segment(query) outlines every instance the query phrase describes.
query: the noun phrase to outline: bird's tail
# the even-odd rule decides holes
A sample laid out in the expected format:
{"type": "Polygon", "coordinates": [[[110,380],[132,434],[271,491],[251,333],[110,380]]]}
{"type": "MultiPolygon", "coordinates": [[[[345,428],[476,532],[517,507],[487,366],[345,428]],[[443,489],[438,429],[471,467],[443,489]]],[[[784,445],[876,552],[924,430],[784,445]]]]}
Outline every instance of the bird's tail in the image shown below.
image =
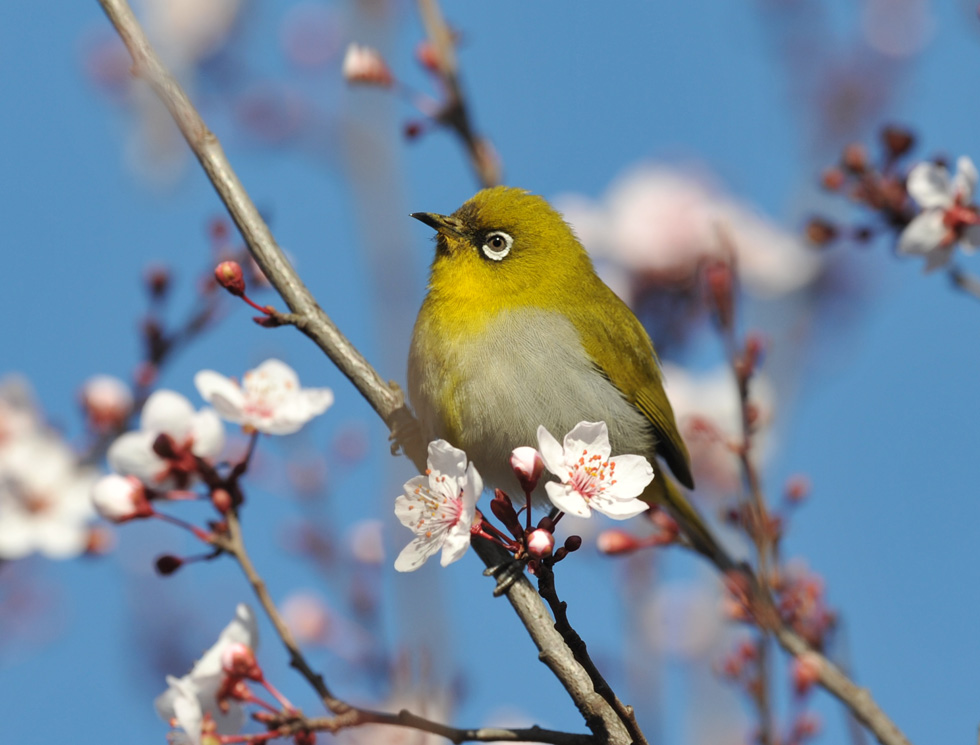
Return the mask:
{"type": "Polygon", "coordinates": [[[644,501],[662,505],[677,522],[693,548],[724,572],[737,568],[738,565],[718,542],[697,511],[674,480],[667,475],[661,467],[655,465],[655,477],[641,497],[644,501]]]}

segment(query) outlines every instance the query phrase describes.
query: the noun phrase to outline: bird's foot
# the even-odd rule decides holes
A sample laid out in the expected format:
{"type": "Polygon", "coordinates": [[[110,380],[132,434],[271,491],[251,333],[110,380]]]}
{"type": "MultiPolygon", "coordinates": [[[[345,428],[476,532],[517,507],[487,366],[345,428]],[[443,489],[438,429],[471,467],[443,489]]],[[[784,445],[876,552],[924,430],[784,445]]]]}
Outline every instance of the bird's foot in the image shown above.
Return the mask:
{"type": "Polygon", "coordinates": [[[492,595],[498,597],[508,592],[515,582],[523,575],[525,566],[527,565],[527,558],[517,559],[515,558],[487,568],[483,572],[485,576],[492,576],[498,581],[492,595]]]}

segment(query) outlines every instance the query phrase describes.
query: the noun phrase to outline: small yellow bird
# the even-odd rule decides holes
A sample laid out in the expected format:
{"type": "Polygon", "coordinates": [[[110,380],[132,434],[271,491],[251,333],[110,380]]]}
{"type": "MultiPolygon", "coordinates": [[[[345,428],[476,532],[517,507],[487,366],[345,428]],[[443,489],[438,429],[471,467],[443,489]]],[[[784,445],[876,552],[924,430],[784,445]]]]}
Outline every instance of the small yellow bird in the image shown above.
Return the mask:
{"type": "Polygon", "coordinates": [[[515,188],[500,186],[480,191],[451,215],[414,212],[413,216],[438,232],[427,294],[415,324],[408,365],[409,395],[427,441],[441,438],[464,450],[488,483],[513,495],[522,493],[508,461],[515,446],[536,446],[539,424],[560,439],[580,421],[606,421],[613,454],[640,454],[653,462],[656,476],[641,498],[665,505],[696,549],[717,563],[732,564],[681,491],[663,472],[655,458],[660,455],[680,482],[693,489],[689,457],[664,390],[653,343],[633,313],[597,276],[589,256],[560,214],[543,198],[515,188]]]}

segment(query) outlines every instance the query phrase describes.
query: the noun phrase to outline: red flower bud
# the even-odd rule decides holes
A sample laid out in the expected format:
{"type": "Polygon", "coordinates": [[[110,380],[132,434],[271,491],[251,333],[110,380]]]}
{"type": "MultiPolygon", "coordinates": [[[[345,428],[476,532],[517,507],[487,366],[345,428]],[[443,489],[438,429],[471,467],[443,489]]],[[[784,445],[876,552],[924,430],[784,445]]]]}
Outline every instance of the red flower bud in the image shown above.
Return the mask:
{"type": "Polygon", "coordinates": [[[245,283],[242,269],[238,262],[229,260],[220,263],[215,270],[215,280],[230,293],[240,298],[245,292],[245,283]]]}

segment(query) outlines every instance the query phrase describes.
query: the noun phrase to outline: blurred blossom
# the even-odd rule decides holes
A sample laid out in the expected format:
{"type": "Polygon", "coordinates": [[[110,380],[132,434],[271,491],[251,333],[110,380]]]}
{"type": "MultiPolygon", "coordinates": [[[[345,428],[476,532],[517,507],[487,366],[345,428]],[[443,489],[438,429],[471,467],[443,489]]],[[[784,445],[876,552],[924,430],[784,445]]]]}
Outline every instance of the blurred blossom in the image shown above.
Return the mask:
{"type": "Polygon", "coordinates": [[[747,291],[761,297],[776,297],[804,287],[818,276],[822,261],[795,236],[784,231],[748,207],[729,198],[684,171],[647,164],[625,174],[611,185],[602,201],[594,202],[581,196],[561,196],[554,200],[592,255],[610,266],[601,266],[610,285],[629,302],[632,294],[629,290],[633,277],[666,285],[691,284],[701,264],[710,257],[725,258],[717,230],[727,229],[736,252],[739,271],[747,291]]]}
{"type": "MultiPolygon", "coordinates": [[[[724,495],[737,494],[742,482],[741,463],[732,446],[742,441],[742,422],[741,407],[735,380],[729,368],[725,366],[708,373],[696,375],[672,363],[664,363],[663,370],[665,385],[682,436],[690,453],[693,473],[698,489],[711,491],[724,495]]],[[[773,418],[774,388],[765,376],[757,373],[750,382],[750,404],[755,407],[755,415],[752,451],[759,466],[768,454],[768,434],[773,418]]]]}
{"type": "Polygon", "coordinates": [[[301,388],[297,374],[291,367],[276,359],[268,359],[256,368],[245,373],[241,384],[214,371],[204,369],[195,375],[194,382],[201,396],[212,405],[225,420],[241,425],[244,430],[276,435],[294,434],[314,417],[324,413],[334,402],[333,392],[328,388],[301,388]]]}
{"type": "Polygon", "coordinates": [[[717,594],[708,590],[706,585],[687,581],[664,582],[643,610],[643,626],[652,645],[668,654],[685,659],[701,658],[721,642],[725,628],[717,608],[719,601],[717,594]]]}
{"type": "Polygon", "coordinates": [[[922,51],[934,37],[936,29],[936,21],[931,9],[929,0],[866,0],[863,5],[862,22],[862,29],[865,40],[871,48],[882,54],[893,57],[907,57],[922,51]]]}
{"type": "Polygon", "coordinates": [[[95,516],[89,495],[98,475],[95,469],[80,466],[76,455],[60,437],[52,432],[40,430],[20,432],[16,438],[5,440],[0,450],[0,558],[15,559],[37,552],[51,558],[59,559],[77,556],[87,548],[90,520],[95,516]]]}
{"type": "Polygon", "coordinates": [[[121,523],[139,517],[151,516],[153,512],[148,502],[144,485],[136,477],[110,474],[98,480],[93,486],[91,496],[93,504],[100,516],[112,522],[121,523]]]}
{"type": "Polygon", "coordinates": [[[342,72],[344,77],[350,84],[374,85],[382,87],[390,87],[395,83],[391,72],[381,53],[371,47],[350,43],[343,59],[342,72]]]}
{"type": "Polygon", "coordinates": [[[329,608],[320,596],[314,593],[301,591],[292,593],[281,603],[281,612],[285,623],[300,644],[319,645],[327,645],[332,629],[333,623],[332,614],[329,608]]]}
{"type": "Polygon", "coordinates": [[[81,388],[80,397],[82,405],[90,426],[98,432],[109,432],[124,425],[133,407],[133,396],[128,385],[118,378],[107,375],[98,375],[88,379],[81,388]]]}
{"type": "Polygon", "coordinates": [[[352,525],[348,533],[348,541],[352,556],[361,563],[374,566],[382,564],[385,558],[383,534],[383,523],[379,520],[363,520],[352,525]]]}
{"type": "Polygon", "coordinates": [[[323,67],[339,54],[340,44],[340,21],[336,8],[313,2],[300,2],[287,10],[280,28],[280,41],[287,59],[299,68],[314,69],[323,67]]]}
{"type": "Polygon", "coordinates": [[[218,734],[238,734],[245,721],[245,711],[243,705],[236,700],[226,700],[224,711],[217,700],[217,694],[225,677],[221,661],[225,651],[231,644],[243,644],[254,651],[258,643],[258,633],[253,611],[246,604],[238,604],[234,620],[221,632],[218,640],[195,664],[190,672],[181,678],[167,676],[168,689],[154,700],[157,713],[167,722],[175,718],[183,728],[186,722],[197,723],[198,729],[194,731],[185,730],[192,739],[200,736],[200,714],[209,715],[215,722],[218,734]],[[196,711],[192,701],[197,703],[196,711]]]}
{"type": "Polygon", "coordinates": [[[136,476],[148,486],[161,489],[184,488],[194,470],[183,471],[174,462],[166,460],[156,453],[154,447],[157,439],[163,435],[169,437],[175,448],[201,458],[212,459],[220,454],[224,445],[224,431],[218,415],[211,409],[194,410],[188,399],[173,391],[159,389],[148,398],[141,414],[139,430],[125,433],[115,440],[109,448],[107,458],[110,467],[119,474],[136,476]]]}
{"type": "Polygon", "coordinates": [[[926,260],[925,271],[931,271],[949,263],[956,245],[960,244],[964,253],[973,253],[980,244],[980,215],[972,202],[978,182],[978,172],[971,159],[964,156],[958,159],[956,175],[951,178],[947,166],[930,162],[918,163],[910,172],[907,181],[908,193],[922,210],[908,225],[900,235],[897,249],[900,254],[924,256],[926,260]]]}
{"type": "Polygon", "coordinates": [[[37,431],[41,425],[41,416],[36,406],[32,389],[27,380],[18,376],[9,376],[0,381],[0,449],[24,435],[37,431]]]}
{"type": "Polygon", "coordinates": [[[228,39],[244,6],[243,0],[158,0],[140,0],[138,6],[142,12],[142,22],[157,51],[169,66],[181,70],[197,64],[215,54],[228,39]]]}

